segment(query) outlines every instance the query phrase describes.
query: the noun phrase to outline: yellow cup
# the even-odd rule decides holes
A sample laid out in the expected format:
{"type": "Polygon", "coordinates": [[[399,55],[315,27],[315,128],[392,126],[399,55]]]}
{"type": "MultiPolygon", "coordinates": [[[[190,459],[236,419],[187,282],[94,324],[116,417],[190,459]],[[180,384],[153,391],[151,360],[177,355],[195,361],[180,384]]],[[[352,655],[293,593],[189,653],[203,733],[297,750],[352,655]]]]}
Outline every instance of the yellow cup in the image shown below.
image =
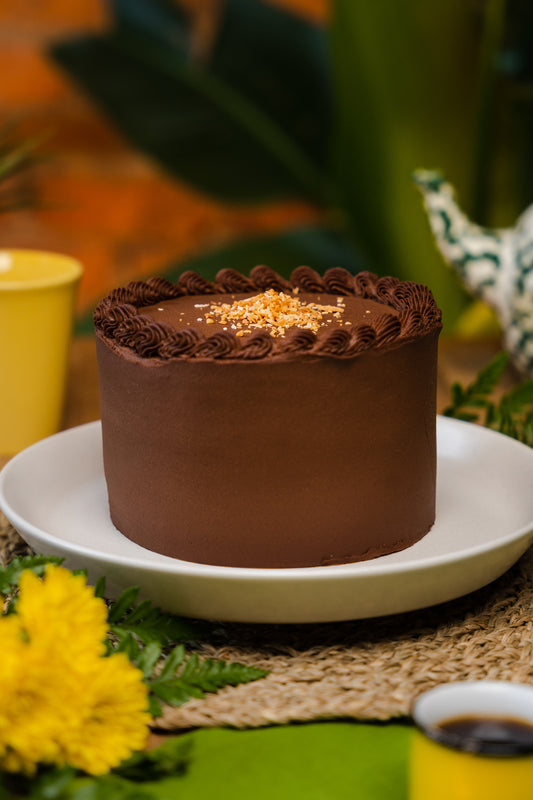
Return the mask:
{"type": "Polygon", "coordinates": [[[69,349],[76,292],[82,272],[81,264],[73,258],[59,254],[27,250],[0,250],[0,455],[11,455],[60,429],[64,403],[69,349]]]}
{"type": "Polygon", "coordinates": [[[413,706],[412,716],[416,726],[411,745],[409,780],[409,800],[521,800],[531,800],[533,796],[533,687],[500,681],[474,681],[445,684],[421,695],[413,706]],[[478,727],[478,734],[466,734],[465,729],[473,727],[472,720],[481,721],[483,727],[478,727]],[[447,725],[451,720],[466,722],[460,732],[447,725]],[[511,725],[525,725],[521,736],[512,733],[511,725]]]}

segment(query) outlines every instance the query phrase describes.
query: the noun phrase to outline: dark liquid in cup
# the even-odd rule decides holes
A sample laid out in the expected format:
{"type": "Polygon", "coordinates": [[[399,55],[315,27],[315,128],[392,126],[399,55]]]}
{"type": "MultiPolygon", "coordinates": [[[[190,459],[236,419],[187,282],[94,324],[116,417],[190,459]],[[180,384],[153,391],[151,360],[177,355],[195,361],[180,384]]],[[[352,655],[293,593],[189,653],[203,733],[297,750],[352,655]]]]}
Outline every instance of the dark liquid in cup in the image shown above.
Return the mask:
{"type": "Polygon", "coordinates": [[[533,753],[533,724],[519,719],[503,717],[473,717],[459,717],[446,720],[438,725],[435,738],[453,747],[471,752],[499,755],[515,755],[527,753],[533,753]]]}

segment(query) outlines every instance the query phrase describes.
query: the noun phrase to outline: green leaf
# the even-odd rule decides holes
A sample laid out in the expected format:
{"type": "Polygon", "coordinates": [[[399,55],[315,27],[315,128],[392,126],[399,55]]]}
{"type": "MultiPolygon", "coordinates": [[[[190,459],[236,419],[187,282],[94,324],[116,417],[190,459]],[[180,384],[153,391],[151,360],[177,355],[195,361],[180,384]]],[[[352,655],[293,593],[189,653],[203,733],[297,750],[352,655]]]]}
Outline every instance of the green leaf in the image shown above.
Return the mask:
{"type": "Polygon", "coordinates": [[[159,793],[146,789],[140,789],[132,782],[112,773],[97,778],[80,780],[78,787],[73,790],[69,795],[69,800],[155,800],[160,797],[159,793]]]}
{"type": "Polygon", "coordinates": [[[533,380],[526,380],[513,388],[501,398],[500,402],[487,412],[485,424],[524,443],[530,443],[533,417],[533,380]]]}
{"type": "Polygon", "coordinates": [[[140,602],[134,607],[130,610],[127,616],[128,622],[130,625],[134,625],[140,621],[144,620],[148,616],[153,609],[149,600],[145,600],[140,602]]]}
{"type": "Polygon", "coordinates": [[[301,193],[323,203],[329,191],[325,169],[330,113],[330,95],[324,33],[301,18],[258,0],[228,0],[222,6],[221,26],[212,51],[203,63],[191,58],[190,34],[183,13],[169,0],[124,0],[114,3],[115,23],[108,34],[87,36],[53,46],[51,55],[101,108],[134,146],[148,154],[170,173],[208,193],[239,202],[301,193]]]}
{"type": "Polygon", "coordinates": [[[459,411],[453,414],[454,418],[464,421],[469,422],[477,422],[478,418],[478,415],[472,413],[459,411]]]}
{"type": "MultiPolygon", "coordinates": [[[[169,778],[178,779],[183,776],[190,762],[193,741],[174,736],[162,745],[151,750],[136,753],[106,775],[94,777],[76,775],[76,771],[71,768],[46,768],[43,773],[32,779],[16,775],[6,777],[6,783],[0,786],[0,790],[5,787],[7,794],[0,794],[1,800],[10,800],[15,797],[26,797],[38,800],[151,800],[164,797],[158,784],[162,779],[169,778]],[[150,786],[142,786],[138,784],[150,784],[150,786]]],[[[2,776],[0,772],[0,785],[2,776]]]]}
{"type": "Polygon", "coordinates": [[[408,800],[408,761],[411,730],[408,726],[394,724],[376,725],[345,721],[337,722],[322,721],[317,723],[265,727],[257,730],[237,730],[225,728],[205,728],[185,734],[180,738],[192,741],[194,749],[187,771],[176,779],[170,777],[156,784],[160,800],[227,798],[258,800],[393,800],[408,800]]]}
{"type": "Polygon", "coordinates": [[[504,372],[509,360],[509,353],[501,352],[494,357],[479,373],[473,382],[463,389],[457,382],[452,385],[452,404],[443,410],[443,415],[469,421],[474,421],[478,419],[479,414],[470,412],[466,409],[481,408],[487,409],[487,413],[494,414],[494,409],[490,402],[490,396],[504,372]]]}
{"type": "Polygon", "coordinates": [[[322,273],[330,267],[343,267],[354,274],[366,268],[352,242],[336,230],[323,227],[311,228],[305,227],[291,229],[275,235],[241,239],[223,248],[203,254],[176,265],[169,265],[164,273],[171,280],[175,280],[184,269],[191,269],[198,272],[208,279],[214,279],[218,271],[225,267],[230,267],[246,274],[257,264],[266,264],[287,278],[297,266],[304,264],[322,273]]]}
{"type": "Polygon", "coordinates": [[[0,594],[6,595],[12,592],[17,587],[20,576],[23,571],[29,569],[40,577],[43,577],[47,564],[53,564],[58,565],[62,564],[64,559],[52,556],[36,555],[31,556],[15,557],[6,567],[0,568],[0,594]]]}
{"type": "Polygon", "coordinates": [[[162,669],[159,676],[159,680],[166,680],[171,677],[173,677],[183,662],[186,654],[183,645],[177,645],[166,658],[162,669]]]}
{"type": "MultiPolygon", "coordinates": [[[[175,282],[183,271],[190,269],[197,272],[209,280],[213,280],[220,269],[230,267],[247,275],[256,264],[266,264],[287,278],[298,265],[306,264],[321,273],[331,267],[343,267],[354,274],[366,268],[353,244],[350,240],[334,229],[322,227],[312,228],[306,227],[291,229],[275,235],[242,238],[223,248],[201,254],[181,262],[162,265],[157,274],[175,282]]],[[[77,321],[76,330],[77,334],[85,334],[94,332],[92,312],[77,321]]]]}
{"type": "Polygon", "coordinates": [[[467,391],[467,395],[474,398],[477,394],[486,396],[492,392],[503,374],[509,360],[509,353],[505,352],[501,352],[494,357],[479,373],[475,381],[472,383],[467,391]]]}
{"type": "Polygon", "coordinates": [[[467,294],[436,248],[420,198],[412,183],[411,176],[418,167],[442,168],[458,187],[460,196],[464,195],[471,170],[473,121],[477,68],[472,5],[458,0],[436,3],[408,0],[389,2],[356,2],[352,0],[332,0],[330,35],[336,118],[332,142],[333,179],[338,191],[338,202],[344,209],[359,248],[373,272],[429,284],[440,307],[445,310],[444,325],[451,329],[468,302],[467,294]],[[453,119],[453,133],[449,123],[453,119]]]}
{"type": "Polygon", "coordinates": [[[95,596],[101,598],[105,598],[106,580],[104,576],[98,578],[95,584],[94,588],[95,596]]]}
{"type": "Polygon", "coordinates": [[[190,761],[192,752],[192,741],[177,737],[173,737],[158,747],[151,750],[136,753],[114,770],[116,774],[135,782],[143,782],[155,780],[168,776],[177,776],[184,773],[190,761]]]}
{"type": "Polygon", "coordinates": [[[178,706],[182,704],[192,697],[201,698],[207,692],[216,692],[221,688],[229,685],[234,686],[256,680],[266,676],[267,671],[254,667],[221,660],[201,659],[195,652],[184,658],[184,648],[178,647],[168,656],[170,663],[164,665],[160,673],[147,681],[152,693],[158,698],[169,705],[178,706]]]}
{"type": "Polygon", "coordinates": [[[110,630],[114,635],[119,643],[133,635],[145,644],[155,643],[164,646],[177,642],[189,640],[201,636],[204,629],[203,623],[186,620],[164,612],[159,608],[153,606],[148,599],[135,603],[139,591],[138,587],[131,587],[123,592],[117,600],[110,605],[108,618],[110,630]]]}
{"type": "Polygon", "coordinates": [[[502,376],[509,360],[509,353],[503,352],[496,355],[479,373],[471,384],[464,389],[457,381],[451,388],[451,405],[444,410],[443,415],[470,422],[480,422],[480,413],[471,409],[484,409],[485,414],[483,425],[516,439],[529,446],[533,446],[533,379],[525,380],[510,389],[497,403],[489,398],[502,376]]]}
{"type": "Polygon", "coordinates": [[[74,768],[66,766],[67,767],[58,767],[47,770],[38,778],[34,785],[33,790],[34,794],[43,800],[52,800],[63,797],[65,790],[71,782],[77,772],[74,768]]]}
{"type": "MultiPolygon", "coordinates": [[[[135,663],[142,653],[142,647],[138,640],[129,631],[123,635],[119,637],[112,636],[107,643],[107,650],[108,654],[115,652],[124,652],[130,660],[135,663]]],[[[113,630],[111,628],[111,634],[113,634],[113,630]]]]}
{"type": "Polygon", "coordinates": [[[521,442],[533,448],[533,422],[529,421],[523,425],[519,438],[521,442]]]}
{"type": "Polygon", "coordinates": [[[451,387],[451,393],[453,405],[454,407],[458,407],[463,404],[464,398],[464,393],[462,387],[458,382],[454,382],[451,387]]]}
{"type": "Polygon", "coordinates": [[[121,593],[118,599],[110,604],[108,612],[108,621],[111,625],[123,617],[128,610],[132,607],[139,593],[139,587],[129,587],[121,593]]]}
{"type": "Polygon", "coordinates": [[[64,800],[69,797],[72,783],[77,771],[71,767],[41,766],[33,777],[27,776],[21,773],[0,772],[0,800],[14,800],[14,798],[31,798],[35,800],[64,800]]]}
{"type": "Polygon", "coordinates": [[[69,794],[68,800],[137,800],[137,796],[125,794],[126,790],[139,793],[142,800],[181,800],[185,798],[252,798],[256,800],[297,800],[304,797],[308,800],[406,800],[408,792],[408,756],[412,732],[410,726],[395,724],[365,724],[347,721],[270,726],[255,730],[235,730],[226,728],[200,729],[173,738],[169,741],[193,748],[183,768],[178,757],[177,771],[143,780],[141,765],[138,776],[120,773],[95,779],[86,778],[76,781],[76,787],[93,787],[93,794],[69,794]]]}
{"type": "Polygon", "coordinates": [[[533,380],[526,380],[511,389],[507,394],[502,397],[500,404],[500,408],[512,413],[522,412],[524,408],[533,403],[533,380]]]}
{"type": "Polygon", "coordinates": [[[133,661],[142,671],[145,678],[148,678],[152,675],[156,665],[161,657],[162,650],[155,642],[151,642],[144,647],[140,652],[139,656],[133,661]]]}
{"type": "Polygon", "coordinates": [[[162,705],[157,699],[153,693],[150,693],[148,699],[149,706],[148,710],[152,718],[156,719],[160,717],[163,713],[162,705]]]}

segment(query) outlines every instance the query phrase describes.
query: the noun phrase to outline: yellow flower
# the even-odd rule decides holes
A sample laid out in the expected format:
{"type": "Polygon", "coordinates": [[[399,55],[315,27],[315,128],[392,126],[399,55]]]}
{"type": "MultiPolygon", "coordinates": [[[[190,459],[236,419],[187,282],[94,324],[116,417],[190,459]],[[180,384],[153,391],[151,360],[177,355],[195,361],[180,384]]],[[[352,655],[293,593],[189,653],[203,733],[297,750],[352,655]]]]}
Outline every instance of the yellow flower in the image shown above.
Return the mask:
{"type": "Polygon", "coordinates": [[[142,679],[142,673],[133,666],[124,653],[118,653],[95,662],[93,670],[84,675],[87,702],[77,731],[62,741],[65,762],[92,774],[103,774],[125,759],[134,751],[142,749],[146,744],[150,715],[147,710],[147,688],[142,679]]]}
{"type": "Polygon", "coordinates": [[[147,711],[147,689],[141,674],[122,653],[105,657],[104,639],[106,634],[107,609],[103,600],[95,597],[92,589],[86,586],[85,579],[62,568],[50,566],[43,581],[27,570],[23,573],[19,582],[20,592],[16,614],[0,617],[0,768],[32,774],[39,763],[68,764],[93,774],[102,774],[145,745],[150,717],[147,711]]]}
{"type": "Polygon", "coordinates": [[[105,650],[104,643],[107,632],[107,610],[104,600],[95,597],[93,588],[87,585],[84,575],[75,575],[65,568],[47,565],[44,581],[40,579],[30,570],[25,570],[19,580],[20,593],[16,612],[30,640],[38,640],[43,647],[46,643],[50,644],[56,651],[60,649],[73,660],[95,655],[102,655],[105,650]]]}
{"type": "Polygon", "coordinates": [[[16,615],[0,618],[0,645],[2,652],[0,663],[0,763],[5,769],[18,771],[33,772],[37,763],[57,762],[60,753],[57,739],[64,724],[68,725],[71,712],[68,684],[54,670],[55,665],[46,654],[28,640],[16,615]]]}

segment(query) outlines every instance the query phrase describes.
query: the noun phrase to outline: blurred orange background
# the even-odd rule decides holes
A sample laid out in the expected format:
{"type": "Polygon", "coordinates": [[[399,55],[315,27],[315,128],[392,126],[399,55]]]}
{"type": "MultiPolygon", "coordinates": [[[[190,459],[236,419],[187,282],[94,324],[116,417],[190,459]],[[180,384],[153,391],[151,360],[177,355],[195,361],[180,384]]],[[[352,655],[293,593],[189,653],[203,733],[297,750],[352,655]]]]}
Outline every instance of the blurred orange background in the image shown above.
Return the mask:
{"type": "MultiPolygon", "coordinates": [[[[103,29],[108,23],[105,0],[19,0],[0,4],[0,124],[14,124],[22,134],[46,134],[45,160],[24,177],[45,207],[20,210],[0,215],[0,247],[41,249],[64,253],[79,258],[85,269],[78,300],[78,313],[88,312],[108,289],[134,279],[159,273],[164,265],[227,243],[240,236],[276,232],[296,224],[315,221],[319,212],[303,202],[288,202],[255,206],[223,206],[165,175],[145,157],[131,149],[46,54],[49,43],[80,33],[103,29]]],[[[199,48],[208,41],[216,16],[217,0],[175,0],[191,12],[199,48]]],[[[321,25],[327,20],[328,0],[264,0],[282,6],[321,25]]]]}

